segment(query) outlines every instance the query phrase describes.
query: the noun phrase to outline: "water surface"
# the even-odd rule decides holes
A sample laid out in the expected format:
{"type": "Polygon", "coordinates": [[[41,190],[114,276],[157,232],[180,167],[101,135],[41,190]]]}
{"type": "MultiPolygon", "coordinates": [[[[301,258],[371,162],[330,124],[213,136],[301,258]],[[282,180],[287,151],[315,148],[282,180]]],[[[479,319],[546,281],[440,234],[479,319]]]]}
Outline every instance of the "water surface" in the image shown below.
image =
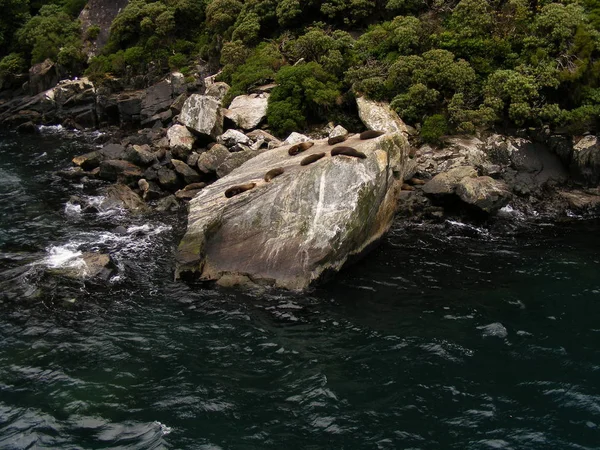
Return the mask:
{"type": "Polygon", "coordinates": [[[69,138],[47,129],[41,137],[21,137],[11,134],[0,136],[0,283],[4,283],[4,303],[0,305],[0,448],[5,449],[434,449],[600,449],[600,223],[593,220],[522,225],[498,231],[449,221],[434,227],[410,226],[398,222],[384,243],[364,260],[322,286],[304,295],[280,291],[244,292],[173,283],[171,256],[184,227],[182,215],[132,216],[116,209],[88,215],[67,202],[72,194],[96,196],[95,190],[52,176],[52,170],[66,166],[72,156],[97,145],[92,135],[69,138]],[[46,267],[74,258],[81,251],[108,251],[117,262],[118,272],[108,283],[80,283],[46,275],[46,267]],[[128,230],[124,235],[114,231],[119,224],[128,230]]]}

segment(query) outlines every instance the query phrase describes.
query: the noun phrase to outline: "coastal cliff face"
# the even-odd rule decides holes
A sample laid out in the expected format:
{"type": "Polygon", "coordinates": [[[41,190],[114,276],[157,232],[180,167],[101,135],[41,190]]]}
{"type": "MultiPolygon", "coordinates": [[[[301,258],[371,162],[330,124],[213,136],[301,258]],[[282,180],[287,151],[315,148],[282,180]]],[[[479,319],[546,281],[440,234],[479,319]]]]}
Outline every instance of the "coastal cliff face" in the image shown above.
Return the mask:
{"type": "Polygon", "coordinates": [[[401,181],[409,159],[409,144],[403,133],[395,133],[363,142],[356,134],[342,144],[365,154],[363,158],[342,155],[331,156],[332,147],[326,140],[316,141],[313,147],[295,156],[287,154],[291,146],[284,146],[261,154],[202,191],[191,201],[187,232],[179,247],[177,275],[191,274],[204,280],[217,280],[224,285],[250,282],[292,289],[304,289],[330,271],[337,272],[351,256],[359,254],[385,234],[391,225],[397,207],[401,181]],[[227,198],[227,191],[238,186],[253,187],[231,198],[227,198]],[[265,174],[274,169],[282,169],[282,174],[269,181],[265,181],[265,174]],[[305,166],[306,158],[324,156],[305,166]]]}
{"type": "Polygon", "coordinates": [[[129,0],[89,0],[87,4],[80,14],[79,19],[82,25],[82,31],[84,36],[92,26],[99,27],[99,33],[96,39],[92,42],[88,42],[84,52],[90,57],[97,55],[101,49],[105,46],[108,41],[111,25],[114,19],[129,2],[129,0]]]}

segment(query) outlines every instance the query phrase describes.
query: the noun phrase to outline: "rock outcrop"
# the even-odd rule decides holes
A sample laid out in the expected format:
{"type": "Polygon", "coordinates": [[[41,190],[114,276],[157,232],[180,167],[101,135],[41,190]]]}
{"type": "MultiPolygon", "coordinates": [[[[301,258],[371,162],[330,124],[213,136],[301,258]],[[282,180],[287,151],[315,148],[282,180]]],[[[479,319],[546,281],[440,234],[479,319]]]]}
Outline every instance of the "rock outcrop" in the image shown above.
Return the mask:
{"type": "Polygon", "coordinates": [[[236,124],[236,126],[245,130],[252,130],[259,126],[266,117],[267,111],[269,94],[254,94],[235,97],[229,107],[225,112],[225,116],[236,124]]]}
{"type": "Polygon", "coordinates": [[[209,137],[215,140],[223,131],[223,115],[219,100],[211,96],[205,96],[197,94],[193,94],[187,99],[179,116],[179,121],[184,125],[193,130],[200,135],[209,137]]]}
{"type": "Polygon", "coordinates": [[[406,126],[395,111],[394,112],[387,103],[370,100],[364,97],[357,97],[357,102],[358,110],[360,119],[369,130],[383,131],[389,133],[394,133],[399,132],[408,134],[408,130],[406,126]]]}
{"type": "Polygon", "coordinates": [[[576,179],[587,185],[597,187],[600,183],[600,141],[597,136],[589,135],[582,138],[573,146],[573,150],[571,162],[571,169],[576,179]]]}
{"type": "Polygon", "coordinates": [[[128,4],[129,0],[89,0],[84,8],[79,15],[79,19],[82,25],[82,30],[84,35],[89,34],[88,30],[92,27],[96,27],[99,31],[95,38],[87,40],[84,50],[89,57],[95,56],[106,44],[108,40],[111,25],[114,19],[123,8],[128,4]]]}
{"type": "Polygon", "coordinates": [[[344,143],[365,154],[365,159],[348,156],[330,156],[331,147],[326,140],[316,141],[313,147],[295,156],[288,155],[289,146],[267,151],[252,159],[225,177],[205,188],[191,201],[187,232],[179,246],[177,276],[195,276],[204,280],[220,280],[225,284],[231,284],[231,280],[250,280],[255,283],[273,285],[290,289],[304,289],[330,272],[339,271],[350,258],[360,254],[385,234],[391,224],[396,210],[399,190],[409,152],[408,142],[402,134],[397,133],[362,142],[356,135],[344,143]],[[276,178],[265,182],[265,175],[273,169],[284,169],[276,178]],[[306,164],[305,158],[322,153],[326,155],[312,164],[306,164]]]}

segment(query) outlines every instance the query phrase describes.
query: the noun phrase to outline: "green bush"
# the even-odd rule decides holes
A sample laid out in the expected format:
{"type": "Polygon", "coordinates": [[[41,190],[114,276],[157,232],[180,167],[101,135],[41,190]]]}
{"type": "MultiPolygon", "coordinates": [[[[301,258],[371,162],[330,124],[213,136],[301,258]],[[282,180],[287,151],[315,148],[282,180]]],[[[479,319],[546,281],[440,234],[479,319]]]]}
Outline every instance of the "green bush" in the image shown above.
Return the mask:
{"type": "Polygon", "coordinates": [[[441,138],[449,132],[448,124],[446,118],[440,114],[436,114],[425,119],[420,132],[420,136],[423,141],[429,143],[438,144],[441,142],[441,138]]]}
{"type": "Polygon", "coordinates": [[[310,119],[321,119],[326,116],[325,112],[336,106],[336,102],[341,94],[337,80],[323,69],[321,65],[315,62],[292,66],[287,66],[280,69],[276,77],[277,86],[270,95],[267,116],[269,124],[275,133],[284,134],[294,129],[300,129],[310,119]]]}
{"type": "Polygon", "coordinates": [[[17,75],[23,73],[27,71],[27,65],[25,59],[19,54],[15,53],[11,53],[0,60],[0,78],[4,78],[8,76],[12,76],[17,75]]]}

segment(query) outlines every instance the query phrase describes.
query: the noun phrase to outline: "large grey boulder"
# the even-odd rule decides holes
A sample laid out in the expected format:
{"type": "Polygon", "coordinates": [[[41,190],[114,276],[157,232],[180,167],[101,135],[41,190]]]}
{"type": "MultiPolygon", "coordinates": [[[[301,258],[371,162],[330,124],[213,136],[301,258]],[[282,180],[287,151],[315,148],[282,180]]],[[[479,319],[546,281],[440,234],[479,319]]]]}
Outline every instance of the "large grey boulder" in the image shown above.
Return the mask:
{"type": "Polygon", "coordinates": [[[511,197],[511,193],[506,183],[499,181],[487,176],[473,178],[471,177],[466,177],[461,180],[456,188],[456,193],[462,201],[477,208],[482,211],[489,214],[494,214],[507,205],[511,197]]]}
{"type": "Polygon", "coordinates": [[[176,277],[192,275],[204,280],[219,280],[227,285],[233,280],[244,280],[291,289],[304,289],[328,273],[339,271],[351,257],[362,253],[385,234],[392,223],[397,205],[400,184],[409,152],[408,142],[401,133],[384,136],[376,140],[360,141],[358,136],[351,137],[345,144],[365,153],[366,159],[344,156],[331,157],[326,140],[316,141],[313,147],[295,156],[289,156],[287,146],[265,152],[247,162],[232,173],[200,191],[190,203],[187,232],[180,244],[177,259],[176,277]],[[225,192],[235,186],[256,184],[253,189],[227,199],[225,192]],[[264,179],[266,172],[281,167],[285,172],[268,182],[264,179]],[[326,153],[322,159],[304,166],[300,164],[306,156],[326,153]]]}
{"type": "Polygon", "coordinates": [[[597,136],[589,135],[579,140],[573,147],[571,166],[571,170],[577,179],[587,185],[594,187],[600,185],[600,141],[597,136]]]}
{"type": "Polygon", "coordinates": [[[407,127],[395,111],[387,103],[370,100],[364,97],[359,97],[356,99],[358,108],[359,116],[364,125],[370,130],[382,131],[390,133],[400,132],[408,135],[407,127]]]}
{"type": "Polygon", "coordinates": [[[220,101],[214,97],[201,95],[197,94],[193,94],[187,99],[179,116],[179,121],[184,125],[201,135],[207,136],[216,139],[223,131],[223,117],[220,105],[220,101]]]}
{"type": "Polygon", "coordinates": [[[252,94],[235,97],[229,107],[225,112],[225,116],[234,122],[236,126],[245,130],[251,130],[257,127],[266,118],[269,94],[264,93],[262,94],[252,94]]]}
{"type": "Polygon", "coordinates": [[[140,113],[142,122],[148,121],[156,115],[169,109],[173,101],[173,89],[170,80],[164,80],[148,88],[144,97],[141,103],[141,111],[140,113]]]}
{"type": "Polygon", "coordinates": [[[443,172],[437,175],[423,186],[423,193],[434,196],[442,196],[454,194],[459,183],[459,182],[465,178],[472,178],[477,177],[477,170],[471,166],[461,166],[449,170],[448,172],[443,172]]]}

